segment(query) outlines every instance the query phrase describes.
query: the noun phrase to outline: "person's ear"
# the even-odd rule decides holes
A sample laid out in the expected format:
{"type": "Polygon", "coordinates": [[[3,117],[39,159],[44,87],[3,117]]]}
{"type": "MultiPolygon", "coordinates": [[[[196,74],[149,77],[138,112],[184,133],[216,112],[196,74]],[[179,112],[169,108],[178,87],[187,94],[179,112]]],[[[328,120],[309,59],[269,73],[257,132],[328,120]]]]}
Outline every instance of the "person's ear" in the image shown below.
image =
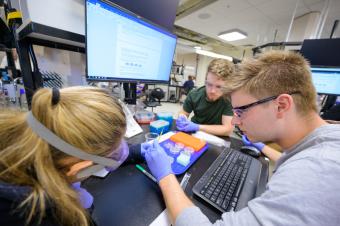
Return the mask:
{"type": "Polygon", "coordinates": [[[88,160],[83,160],[81,161],[77,163],[76,163],[70,167],[69,171],[66,172],[66,175],[70,177],[75,175],[80,171],[83,169],[93,165],[93,162],[88,160]]]}
{"type": "Polygon", "coordinates": [[[288,111],[292,109],[293,101],[293,99],[291,95],[287,94],[281,94],[276,100],[275,102],[277,107],[277,116],[278,118],[282,118],[288,111]]]}

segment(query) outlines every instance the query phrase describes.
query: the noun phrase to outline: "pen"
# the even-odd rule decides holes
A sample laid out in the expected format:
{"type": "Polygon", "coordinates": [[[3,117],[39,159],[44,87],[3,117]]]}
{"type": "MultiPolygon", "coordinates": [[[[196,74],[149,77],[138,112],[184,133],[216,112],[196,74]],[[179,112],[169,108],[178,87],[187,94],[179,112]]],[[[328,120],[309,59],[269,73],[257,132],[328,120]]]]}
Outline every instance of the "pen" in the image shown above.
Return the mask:
{"type": "Polygon", "coordinates": [[[159,142],[160,139],[163,133],[164,127],[163,127],[161,132],[159,136],[158,137],[157,141],[159,142]]]}
{"type": "Polygon", "coordinates": [[[136,166],[136,168],[149,178],[156,183],[158,183],[155,177],[148,172],[141,166],[138,164],[134,165],[136,166]]]}

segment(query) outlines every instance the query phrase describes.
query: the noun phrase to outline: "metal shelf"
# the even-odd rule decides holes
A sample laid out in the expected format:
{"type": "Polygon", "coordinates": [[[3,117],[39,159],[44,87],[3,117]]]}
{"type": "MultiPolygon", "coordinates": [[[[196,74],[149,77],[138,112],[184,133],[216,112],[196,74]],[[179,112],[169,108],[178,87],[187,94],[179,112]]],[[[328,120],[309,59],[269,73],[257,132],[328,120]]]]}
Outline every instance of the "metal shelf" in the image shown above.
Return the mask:
{"type": "Polygon", "coordinates": [[[59,49],[83,53],[85,53],[85,36],[79,34],[48,26],[33,22],[29,22],[26,24],[22,24],[16,31],[17,38],[18,52],[23,79],[26,92],[27,102],[30,107],[33,94],[37,89],[41,88],[43,83],[41,74],[38,72],[32,72],[31,65],[31,59],[28,52],[33,51],[32,45],[36,45],[59,49]]]}

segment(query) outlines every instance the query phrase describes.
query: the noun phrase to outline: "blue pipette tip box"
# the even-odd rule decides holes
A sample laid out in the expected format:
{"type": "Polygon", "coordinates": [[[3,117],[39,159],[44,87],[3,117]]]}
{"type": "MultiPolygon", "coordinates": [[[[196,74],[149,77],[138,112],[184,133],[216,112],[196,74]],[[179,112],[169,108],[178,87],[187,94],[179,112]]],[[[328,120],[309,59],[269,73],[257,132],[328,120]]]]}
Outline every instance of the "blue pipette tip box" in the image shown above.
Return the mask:
{"type": "Polygon", "coordinates": [[[150,122],[150,132],[161,134],[161,133],[163,134],[169,131],[169,122],[164,120],[155,120],[157,121],[150,122]]]}

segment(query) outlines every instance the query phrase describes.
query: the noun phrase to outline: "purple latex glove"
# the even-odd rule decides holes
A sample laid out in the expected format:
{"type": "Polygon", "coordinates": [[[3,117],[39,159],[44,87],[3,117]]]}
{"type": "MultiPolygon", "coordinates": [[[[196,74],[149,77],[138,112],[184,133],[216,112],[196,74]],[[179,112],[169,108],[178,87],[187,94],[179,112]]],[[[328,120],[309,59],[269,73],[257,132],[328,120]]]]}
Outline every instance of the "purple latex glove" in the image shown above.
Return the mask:
{"type": "Polygon", "coordinates": [[[153,144],[147,143],[142,143],[141,146],[141,152],[142,154],[145,158],[148,166],[152,174],[154,175],[158,182],[163,178],[168,175],[172,173],[171,164],[171,163],[168,156],[165,152],[163,148],[158,144],[158,140],[154,140],[153,144]]]}
{"type": "MultiPolygon", "coordinates": [[[[121,142],[120,146],[115,150],[114,150],[110,156],[110,158],[111,158],[118,161],[121,164],[126,160],[129,154],[129,148],[127,142],[123,139],[121,142]]],[[[115,169],[108,167],[106,167],[104,168],[110,172],[114,170],[115,169]]]]}
{"type": "Polygon", "coordinates": [[[91,207],[93,203],[93,196],[85,189],[80,187],[81,183],[82,182],[75,182],[77,183],[73,183],[72,186],[74,189],[78,194],[79,199],[82,206],[87,209],[91,207]]]}
{"type": "Polygon", "coordinates": [[[199,125],[187,119],[185,116],[181,115],[181,117],[180,115],[176,121],[176,125],[178,130],[186,132],[195,132],[199,130],[199,125]]]}
{"type": "Polygon", "coordinates": [[[265,144],[261,142],[258,142],[254,143],[250,141],[249,140],[246,135],[242,135],[242,140],[244,144],[248,146],[252,146],[256,148],[257,148],[261,153],[263,149],[265,145],[265,144]]]}
{"type": "Polygon", "coordinates": [[[178,127],[182,127],[188,124],[188,120],[186,116],[182,115],[181,115],[177,118],[176,122],[176,126],[178,127]]]}

